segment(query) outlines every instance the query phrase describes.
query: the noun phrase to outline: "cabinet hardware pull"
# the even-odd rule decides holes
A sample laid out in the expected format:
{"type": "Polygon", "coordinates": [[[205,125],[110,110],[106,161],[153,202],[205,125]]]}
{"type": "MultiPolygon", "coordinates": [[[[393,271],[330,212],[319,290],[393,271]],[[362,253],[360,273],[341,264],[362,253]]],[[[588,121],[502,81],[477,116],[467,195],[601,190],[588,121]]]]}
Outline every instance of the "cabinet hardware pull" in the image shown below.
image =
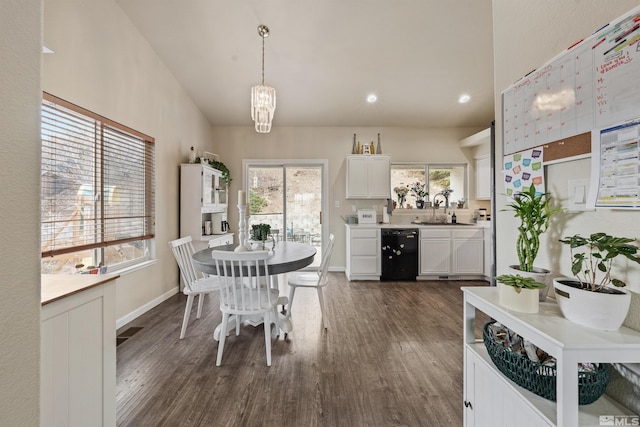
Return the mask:
{"type": "Polygon", "coordinates": [[[464,402],[464,406],[467,408],[473,409],[471,402],[469,402],[465,400],[464,402]]]}

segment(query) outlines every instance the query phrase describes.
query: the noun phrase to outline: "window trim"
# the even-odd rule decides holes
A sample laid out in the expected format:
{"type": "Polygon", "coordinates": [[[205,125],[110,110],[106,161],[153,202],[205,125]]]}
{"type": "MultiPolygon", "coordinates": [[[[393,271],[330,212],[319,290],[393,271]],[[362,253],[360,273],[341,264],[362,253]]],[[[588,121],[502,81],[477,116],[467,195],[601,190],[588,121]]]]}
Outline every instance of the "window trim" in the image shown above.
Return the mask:
{"type": "MultiPolygon", "coordinates": [[[[141,235],[114,240],[107,236],[108,228],[101,226],[100,237],[93,243],[74,246],[67,246],[49,250],[41,251],[41,259],[54,256],[90,250],[95,251],[93,257],[99,259],[104,259],[104,248],[134,241],[145,241],[145,254],[138,258],[125,261],[115,265],[125,268],[133,267],[137,264],[146,262],[153,258],[153,241],[155,234],[155,139],[143,133],[88,110],[70,102],[57,97],[47,92],[43,92],[42,99],[42,109],[48,103],[52,103],[95,122],[97,136],[94,142],[94,147],[104,147],[105,139],[120,134],[140,141],[139,149],[144,158],[145,165],[143,187],[144,185],[144,211],[139,218],[146,218],[146,225],[141,235]],[[152,169],[148,169],[149,164],[153,165],[152,169]],[[110,135],[105,137],[105,131],[110,135]]],[[[94,171],[94,185],[99,189],[97,194],[103,194],[105,185],[103,173],[94,171]]],[[[104,212],[97,213],[95,218],[104,225],[104,212]]],[[[100,165],[98,169],[104,171],[104,156],[99,159],[100,165]]],[[[128,140],[123,140],[125,148],[128,140]]]]}

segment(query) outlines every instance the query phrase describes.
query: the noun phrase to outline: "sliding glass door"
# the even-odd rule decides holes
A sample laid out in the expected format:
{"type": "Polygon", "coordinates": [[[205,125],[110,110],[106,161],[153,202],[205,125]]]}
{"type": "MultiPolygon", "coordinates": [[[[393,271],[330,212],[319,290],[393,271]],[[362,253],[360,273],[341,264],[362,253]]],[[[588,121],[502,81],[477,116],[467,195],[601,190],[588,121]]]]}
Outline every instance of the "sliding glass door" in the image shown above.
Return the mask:
{"type": "Polygon", "coordinates": [[[322,220],[322,213],[326,208],[326,161],[302,161],[290,160],[284,161],[244,160],[245,187],[249,195],[249,230],[253,224],[265,223],[270,225],[274,239],[300,242],[315,246],[318,252],[311,267],[319,266],[326,234],[325,227],[322,220]]]}

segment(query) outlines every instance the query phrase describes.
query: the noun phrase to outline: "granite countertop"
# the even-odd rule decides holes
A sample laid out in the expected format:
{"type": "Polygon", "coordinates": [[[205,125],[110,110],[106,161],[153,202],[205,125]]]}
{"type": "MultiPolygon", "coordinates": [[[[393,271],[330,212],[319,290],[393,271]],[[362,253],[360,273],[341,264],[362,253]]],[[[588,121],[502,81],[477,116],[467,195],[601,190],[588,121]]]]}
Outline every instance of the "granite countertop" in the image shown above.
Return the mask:
{"type": "Polygon", "coordinates": [[[45,305],[83,291],[90,288],[103,284],[121,277],[117,274],[75,274],[71,275],[63,274],[41,274],[41,305],[45,305]]]}

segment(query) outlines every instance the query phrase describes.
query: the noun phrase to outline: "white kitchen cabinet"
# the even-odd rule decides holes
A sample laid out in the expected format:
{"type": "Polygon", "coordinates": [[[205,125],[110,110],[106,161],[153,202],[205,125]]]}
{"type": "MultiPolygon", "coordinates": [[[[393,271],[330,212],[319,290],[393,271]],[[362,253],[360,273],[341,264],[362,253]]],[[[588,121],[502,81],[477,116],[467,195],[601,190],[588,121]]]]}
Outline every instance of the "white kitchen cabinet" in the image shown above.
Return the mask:
{"type": "Polygon", "coordinates": [[[484,234],[482,228],[459,226],[448,226],[442,225],[435,227],[429,227],[420,229],[420,275],[424,278],[440,278],[444,277],[453,279],[458,278],[483,278],[484,266],[484,234]]]}
{"type": "Polygon", "coordinates": [[[350,225],[346,224],[346,275],[349,280],[379,280],[381,273],[381,228],[374,225],[370,227],[359,225],[350,225]]]}
{"type": "Polygon", "coordinates": [[[476,169],[476,200],[491,200],[491,163],[490,157],[486,157],[478,158],[475,163],[476,169]]]}
{"type": "Polygon", "coordinates": [[[640,363],[640,332],[624,327],[616,331],[600,331],[582,327],[564,318],[556,302],[541,302],[539,312],[534,314],[511,311],[499,305],[499,296],[497,287],[463,287],[464,299],[464,397],[463,406],[465,426],[495,426],[499,425],[552,426],[566,427],[602,425],[599,416],[604,415],[631,415],[631,411],[623,407],[605,395],[589,405],[578,405],[578,362],[623,363],[640,363]],[[492,362],[483,343],[475,338],[476,310],[482,311],[488,316],[515,331],[524,338],[556,358],[557,402],[553,402],[536,395],[517,385],[503,375],[492,362]]]}
{"type": "Polygon", "coordinates": [[[475,274],[482,275],[484,272],[484,237],[483,229],[478,228],[472,229],[452,229],[453,242],[452,253],[452,274],[475,274]]]}
{"type": "Polygon", "coordinates": [[[536,427],[551,426],[548,420],[538,414],[518,393],[514,393],[511,386],[506,378],[495,375],[492,363],[488,356],[483,357],[468,348],[465,351],[464,418],[464,422],[466,427],[499,426],[510,426],[515,425],[525,427],[536,427]]]}
{"type": "Polygon", "coordinates": [[[346,181],[346,199],[385,199],[390,198],[390,157],[383,155],[354,155],[347,156],[346,181]]]}
{"type": "Polygon", "coordinates": [[[180,164],[180,237],[191,236],[194,241],[206,241],[224,236],[225,235],[204,235],[204,226],[206,221],[217,221],[226,220],[226,216],[228,200],[228,191],[227,186],[222,177],[222,172],[211,167],[201,164],[180,164]]]}
{"type": "Polygon", "coordinates": [[[61,298],[43,302],[41,313],[41,339],[40,410],[41,426],[116,426],[116,330],[115,307],[115,279],[119,276],[109,275],[75,275],[50,279],[42,278],[43,295],[49,287],[60,288],[60,282],[67,281],[71,287],[78,282],[95,280],[98,284],[84,290],[72,290],[70,294],[61,298]]]}
{"type": "Polygon", "coordinates": [[[448,275],[451,270],[451,231],[447,228],[438,228],[434,229],[420,229],[420,252],[419,269],[420,275],[448,275]]]}

